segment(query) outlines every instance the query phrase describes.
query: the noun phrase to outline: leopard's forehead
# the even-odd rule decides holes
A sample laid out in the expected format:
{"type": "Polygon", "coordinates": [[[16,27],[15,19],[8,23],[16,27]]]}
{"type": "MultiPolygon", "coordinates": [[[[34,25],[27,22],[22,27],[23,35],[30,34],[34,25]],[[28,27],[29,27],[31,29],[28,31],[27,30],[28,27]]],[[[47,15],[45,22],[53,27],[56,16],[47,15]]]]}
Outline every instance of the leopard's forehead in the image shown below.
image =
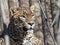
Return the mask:
{"type": "Polygon", "coordinates": [[[12,14],[16,19],[17,16],[21,16],[24,15],[28,17],[31,17],[33,14],[29,8],[21,8],[23,9],[17,8],[13,8],[15,9],[11,9],[12,13],[12,14]]]}

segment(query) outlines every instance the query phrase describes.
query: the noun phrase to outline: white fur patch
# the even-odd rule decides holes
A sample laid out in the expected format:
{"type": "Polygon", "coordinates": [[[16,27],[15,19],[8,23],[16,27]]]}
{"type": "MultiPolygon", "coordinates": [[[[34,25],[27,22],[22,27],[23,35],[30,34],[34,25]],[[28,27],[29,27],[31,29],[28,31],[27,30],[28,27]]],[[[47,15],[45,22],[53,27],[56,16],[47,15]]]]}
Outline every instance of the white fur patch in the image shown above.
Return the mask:
{"type": "Polygon", "coordinates": [[[31,41],[33,30],[29,30],[27,31],[28,33],[26,37],[25,37],[23,41],[23,45],[33,45],[31,41]]]}

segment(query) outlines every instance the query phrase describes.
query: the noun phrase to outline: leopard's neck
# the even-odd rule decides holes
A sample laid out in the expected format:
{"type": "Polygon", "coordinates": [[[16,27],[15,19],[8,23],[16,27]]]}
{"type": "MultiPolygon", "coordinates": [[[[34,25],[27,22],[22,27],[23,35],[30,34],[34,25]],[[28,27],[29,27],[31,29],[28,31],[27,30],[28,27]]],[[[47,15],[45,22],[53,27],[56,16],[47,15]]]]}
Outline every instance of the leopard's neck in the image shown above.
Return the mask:
{"type": "Polygon", "coordinates": [[[32,43],[30,39],[32,38],[33,30],[31,29],[29,30],[27,30],[27,34],[23,41],[23,45],[27,44],[30,45],[32,45],[32,43]],[[28,43],[29,43],[30,44],[28,44],[28,43]]]}

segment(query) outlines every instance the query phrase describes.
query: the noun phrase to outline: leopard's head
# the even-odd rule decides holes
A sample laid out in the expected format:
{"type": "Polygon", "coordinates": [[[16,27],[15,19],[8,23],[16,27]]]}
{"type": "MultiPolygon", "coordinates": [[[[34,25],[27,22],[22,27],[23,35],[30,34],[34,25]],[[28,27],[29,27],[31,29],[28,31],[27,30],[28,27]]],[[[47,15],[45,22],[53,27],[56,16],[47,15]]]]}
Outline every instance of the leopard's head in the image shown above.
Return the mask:
{"type": "Polygon", "coordinates": [[[28,29],[33,29],[35,25],[35,20],[34,22],[35,18],[35,15],[33,14],[34,8],[34,6],[29,7],[31,8],[24,8],[26,7],[22,8],[11,8],[10,10],[11,14],[14,18],[15,19],[19,18],[20,20],[21,21],[22,21],[24,27],[28,29]]]}

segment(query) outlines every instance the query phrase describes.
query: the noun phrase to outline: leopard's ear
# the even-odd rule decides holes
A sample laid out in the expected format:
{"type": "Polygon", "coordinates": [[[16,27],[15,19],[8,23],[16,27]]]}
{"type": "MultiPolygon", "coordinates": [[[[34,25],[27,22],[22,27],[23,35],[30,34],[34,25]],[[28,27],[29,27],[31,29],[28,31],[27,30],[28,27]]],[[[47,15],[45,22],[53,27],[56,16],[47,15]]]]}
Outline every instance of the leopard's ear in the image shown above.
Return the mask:
{"type": "Polygon", "coordinates": [[[33,4],[30,8],[30,9],[33,14],[35,7],[33,4]]]}
{"type": "Polygon", "coordinates": [[[13,16],[19,13],[20,9],[21,8],[10,8],[10,12],[11,16],[13,16]]]}

